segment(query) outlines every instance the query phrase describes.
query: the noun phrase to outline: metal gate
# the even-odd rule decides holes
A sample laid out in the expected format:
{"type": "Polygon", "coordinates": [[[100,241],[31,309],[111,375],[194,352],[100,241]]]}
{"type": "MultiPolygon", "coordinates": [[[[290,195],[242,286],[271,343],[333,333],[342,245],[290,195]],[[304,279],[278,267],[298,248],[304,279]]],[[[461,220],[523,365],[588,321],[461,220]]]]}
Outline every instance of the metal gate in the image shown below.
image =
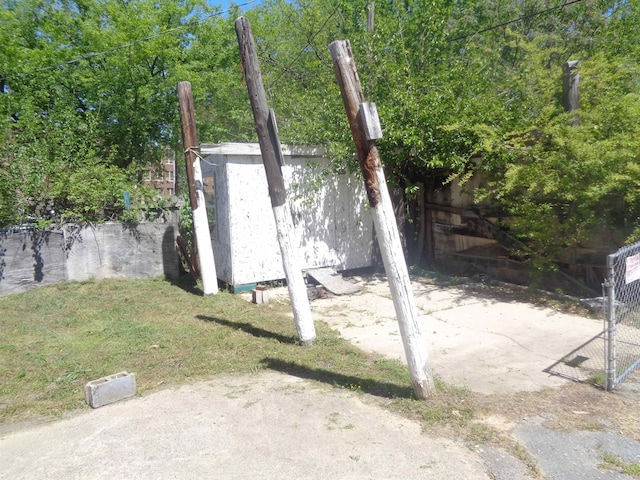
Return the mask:
{"type": "Polygon", "coordinates": [[[640,364],[640,242],[620,249],[617,253],[607,256],[607,278],[604,284],[606,333],[605,342],[605,386],[606,390],[612,390],[627,378],[640,364]]]}

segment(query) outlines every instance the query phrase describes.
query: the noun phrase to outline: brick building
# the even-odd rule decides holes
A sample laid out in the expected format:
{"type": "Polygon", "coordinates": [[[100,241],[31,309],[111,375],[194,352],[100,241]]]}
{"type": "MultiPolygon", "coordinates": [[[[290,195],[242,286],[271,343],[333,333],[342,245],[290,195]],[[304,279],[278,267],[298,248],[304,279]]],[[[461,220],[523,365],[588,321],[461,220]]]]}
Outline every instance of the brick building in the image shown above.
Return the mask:
{"type": "Polygon", "coordinates": [[[167,152],[159,165],[149,165],[144,179],[144,184],[152,187],[162,192],[163,195],[170,196],[175,195],[176,172],[175,169],[176,168],[175,155],[173,152],[167,152]]]}

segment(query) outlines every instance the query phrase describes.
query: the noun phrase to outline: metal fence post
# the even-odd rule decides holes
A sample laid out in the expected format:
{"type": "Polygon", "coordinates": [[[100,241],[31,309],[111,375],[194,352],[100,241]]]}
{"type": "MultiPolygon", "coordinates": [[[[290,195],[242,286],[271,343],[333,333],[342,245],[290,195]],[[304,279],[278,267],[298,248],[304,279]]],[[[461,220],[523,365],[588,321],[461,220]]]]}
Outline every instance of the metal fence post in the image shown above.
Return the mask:
{"type": "Polygon", "coordinates": [[[605,307],[606,335],[607,339],[605,343],[606,352],[605,381],[605,390],[610,391],[615,387],[616,368],[615,341],[615,275],[614,266],[616,255],[607,255],[607,278],[604,284],[606,290],[605,301],[605,307]]]}

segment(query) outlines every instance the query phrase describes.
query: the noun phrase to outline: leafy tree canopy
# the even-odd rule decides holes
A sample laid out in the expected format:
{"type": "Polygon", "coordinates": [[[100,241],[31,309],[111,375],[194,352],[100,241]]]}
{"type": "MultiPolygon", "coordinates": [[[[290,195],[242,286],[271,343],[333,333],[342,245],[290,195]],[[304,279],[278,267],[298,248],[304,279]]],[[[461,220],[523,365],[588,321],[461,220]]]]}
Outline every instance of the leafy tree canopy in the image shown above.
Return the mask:
{"type": "Polygon", "coordinates": [[[375,30],[366,32],[366,2],[302,1],[289,3],[275,1],[253,11],[262,49],[262,63],[268,71],[264,75],[282,124],[281,132],[295,141],[316,141],[330,144],[345,158],[352,149],[326,45],[335,39],[350,39],[367,99],[376,102],[385,134],[379,145],[389,177],[412,194],[429,176],[466,180],[474,171],[485,175],[486,181],[477,194],[479,200],[496,202],[512,220],[509,226],[527,246],[527,252],[541,266],[557,260],[564,245],[577,245],[602,226],[637,226],[640,214],[638,165],[639,139],[638,43],[640,10],[637,0],[625,1],[579,0],[575,2],[475,0],[452,1],[375,1],[375,30]],[[569,60],[580,60],[581,92],[580,124],[574,128],[575,114],[565,114],[562,104],[563,64],[569,60]]]}
{"type": "MultiPolygon", "coordinates": [[[[367,32],[366,1],[312,0],[268,0],[247,12],[257,42],[265,87],[276,112],[283,142],[329,145],[336,159],[348,162],[353,151],[327,45],[337,39],[350,39],[367,99],[377,103],[385,137],[378,143],[391,181],[415,194],[426,178],[465,179],[477,171],[486,178],[477,199],[497,203],[513,218],[510,227],[528,246],[529,253],[543,262],[557,259],[562,246],[580,244],[596,226],[627,225],[628,233],[639,224],[640,208],[638,151],[640,12],[638,0],[576,0],[569,2],[545,0],[376,0],[374,31],[367,32]],[[562,106],[562,65],[569,60],[580,60],[581,109],[576,113],[565,113],[562,106]]],[[[244,85],[233,24],[238,12],[217,16],[203,0],[160,1],[138,0],[3,0],[0,15],[0,76],[3,80],[0,101],[0,125],[4,138],[0,159],[0,225],[20,222],[48,201],[67,209],[69,217],[94,219],[119,203],[122,188],[132,189],[144,164],[160,156],[162,148],[178,146],[179,124],[175,84],[188,79],[193,86],[200,141],[209,142],[254,140],[252,117],[244,85]],[[76,182],[88,182],[96,195],[77,187],[76,182]]]]}
{"type": "Polygon", "coordinates": [[[194,41],[194,19],[209,18],[214,25],[217,18],[203,1],[37,0],[5,0],[0,15],[0,40],[4,46],[0,54],[0,73],[3,89],[0,101],[2,116],[0,123],[4,140],[0,157],[0,225],[20,222],[34,216],[41,219],[40,210],[56,211],[68,220],[97,221],[104,217],[109,209],[122,210],[122,192],[129,189],[140,202],[151,197],[138,183],[147,164],[158,160],[167,147],[176,147],[178,118],[176,82],[200,73],[196,63],[192,72],[188,67],[194,41]]]}

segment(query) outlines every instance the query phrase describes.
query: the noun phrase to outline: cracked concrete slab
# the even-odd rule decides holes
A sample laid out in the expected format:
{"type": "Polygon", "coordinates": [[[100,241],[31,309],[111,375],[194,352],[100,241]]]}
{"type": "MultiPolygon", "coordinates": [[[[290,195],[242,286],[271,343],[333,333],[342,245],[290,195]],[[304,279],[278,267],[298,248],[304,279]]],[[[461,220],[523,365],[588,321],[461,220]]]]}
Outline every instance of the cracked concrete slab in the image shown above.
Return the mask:
{"type": "Polygon", "coordinates": [[[236,376],[163,390],[38,427],[10,433],[0,437],[0,478],[10,480],[129,479],[329,479],[404,479],[408,478],[478,480],[489,480],[482,458],[459,443],[443,438],[433,438],[423,434],[419,424],[363,401],[356,393],[321,385],[276,372],[263,372],[257,375],[236,376]]]}
{"type": "MultiPolygon", "coordinates": [[[[424,337],[434,372],[449,383],[467,387],[473,391],[489,394],[539,390],[564,384],[566,379],[544,372],[548,367],[602,331],[602,321],[559,312],[549,308],[518,302],[484,298],[459,288],[444,288],[413,281],[412,285],[424,337]]],[[[371,351],[406,362],[405,356],[388,284],[380,279],[358,279],[363,285],[363,292],[358,295],[320,299],[312,303],[312,311],[316,320],[323,320],[340,331],[341,335],[365,350],[371,351]]],[[[593,362],[602,362],[603,358],[594,358],[593,362]]],[[[596,349],[596,354],[602,354],[602,350],[596,349]]]]}
{"type": "Polygon", "coordinates": [[[634,478],[619,471],[602,468],[605,461],[605,453],[621,459],[625,463],[640,464],[640,443],[613,431],[575,431],[567,432],[557,431],[544,427],[540,418],[534,418],[523,422],[514,429],[513,435],[536,459],[544,477],[548,480],[630,480],[634,478]]]}

